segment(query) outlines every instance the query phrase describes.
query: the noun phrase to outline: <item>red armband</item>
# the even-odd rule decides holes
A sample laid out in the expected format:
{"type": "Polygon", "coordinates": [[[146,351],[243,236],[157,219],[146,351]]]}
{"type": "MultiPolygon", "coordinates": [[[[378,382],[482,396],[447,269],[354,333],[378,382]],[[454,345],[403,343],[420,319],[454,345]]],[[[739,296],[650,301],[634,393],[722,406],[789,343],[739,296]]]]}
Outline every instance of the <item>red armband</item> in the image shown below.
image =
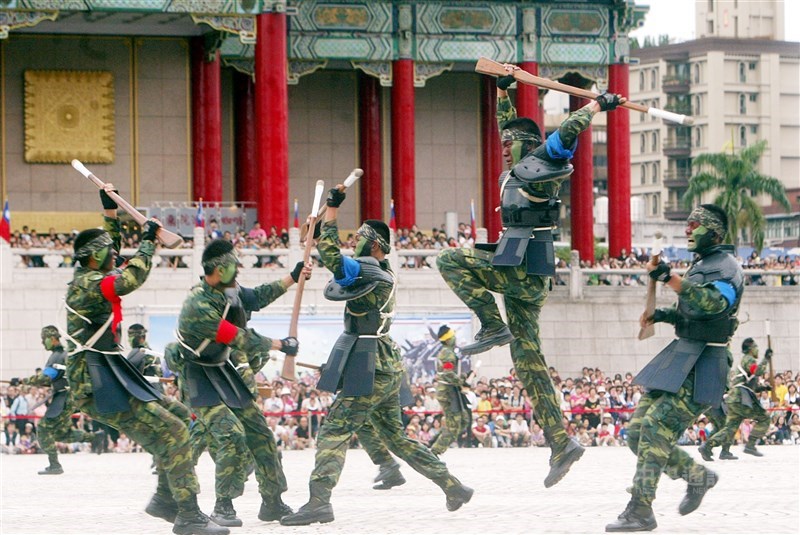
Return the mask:
{"type": "Polygon", "coordinates": [[[442,366],[443,370],[448,371],[453,370],[454,368],[454,364],[450,362],[444,362],[442,366]]]}
{"type": "Polygon", "coordinates": [[[755,374],[757,370],[757,365],[756,363],[752,363],[749,369],[749,375],[751,375],[751,376],[755,374]]]}
{"type": "Polygon", "coordinates": [[[119,327],[122,322],[122,313],[121,298],[116,294],[115,281],[118,275],[108,275],[101,280],[100,287],[101,292],[104,297],[112,306],[112,315],[111,330],[114,336],[115,341],[119,342],[119,327]]]}
{"type": "Polygon", "coordinates": [[[217,331],[215,341],[219,343],[225,344],[229,344],[235,337],[238,332],[238,328],[234,324],[224,319],[220,321],[217,331]]]}

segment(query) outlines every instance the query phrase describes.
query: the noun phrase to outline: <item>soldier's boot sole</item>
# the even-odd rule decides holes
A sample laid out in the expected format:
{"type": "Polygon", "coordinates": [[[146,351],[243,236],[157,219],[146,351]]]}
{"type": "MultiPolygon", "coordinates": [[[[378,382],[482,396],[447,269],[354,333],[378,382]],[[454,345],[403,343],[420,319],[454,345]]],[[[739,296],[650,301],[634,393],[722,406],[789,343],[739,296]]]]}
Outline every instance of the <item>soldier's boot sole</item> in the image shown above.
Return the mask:
{"type": "Polygon", "coordinates": [[[177,503],[173,500],[168,500],[157,494],[151,498],[151,499],[145,509],[146,513],[154,517],[163,519],[171,523],[174,523],[178,513],[178,508],[177,503]]]}
{"type": "Polygon", "coordinates": [[[258,514],[258,519],[265,522],[268,522],[280,520],[282,517],[293,514],[294,512],[291,507],[281,501],[279,505],[267,506],[263,501],[258,514]]]}
{"type": "Polygon", "coordinates": [[[547,477],[545,478],[544,485],[547,488],[552,487],[564,478],[573,464],[581,458],[585,452],[584,448],[571,438],[562,457],[553,463],[547,477]]]}
{"type": "Polygon", "coordinates": [[[745,447],[743,451],[747,454],[752,455],[756,457],[762,457],[765,455],[755,448],[751,448],[745,447]]]}
{"type": "Polygon", "coordinates": [[[296,513],[284,516],[280,520],[281,525],[288,526],[298,526],[309,525],[315,523],[328,523],[334,521],[334,515],[331,503],[326,503],[312,507],[307,504],[300,508],[296,513]]]}
{"type": "Polygon", "coordinates": [[[629,516],[618,519],[618,521],[611,524],[606,525],[605,530],[607,532],[633,532],[652,531],[657,527],[657,523],[652,513],[649,517],[643,518],[632,518],[629,516]]]}
{"type": "Polygon", "coordinates": [[[49,465],[48,467],[40,471],[38,471],[38,475],[59,475],[64,473],[63,467],[59,466],[54,467],[49,465]]]}
{"type": "Polygon", "coordinates": [[[380,465],[378,474],[376,476],[373,481],[375,483],[379,483],[384,480],[392,476],[400,470],[400,465],[395,462],[392,464],[380,465]]]}
{"type": "Polygon", "coordinates": [[[478,340],[461,348],[462,355],[471,355],[488,351],[493,347],[502,346],[512,342],[515,338],[506,324],[504,324],[494,332],[485,336],[478,340]]]}
{"type": "Polygon", "coordinates": [[[720,461],[721,460],[738,460],[738,456],[733,455],[733,454],[728,451],[722,451],[719,456],[720,461]]]}
{"type": "Polygon", "coordinates": [[[243,525],[243,521],[238,517],[234,515],[224,515],[216,513],[212,513],[210,519],[215,523],[220,526],[229,527],[240,527],[243,525]]]}
{"type": "Polygon", "coordinates": [[[220,526],[213,521],[209,519],[205,522],[177,522],[173,525],[172,532],[177,535],[230,535],[230,530],[226,527],[220,526]]]}
{"type": "Polygon", "coordinates": [[[706,493],[717,484],[719,477],[715,472],[707,470],[704,483],[700,485],[688,485],[686,493],[679,506],[679,513],[685,516],[695,511],[700,505],[706,493]]]}
{"type": "Polygon", "coordinates": [[[454,491],[446,492],[447,497],[446,504],[447,511],[453,512],[457,510],[462,506],[470,501],[474,493],[474,490],[464,485],[460,485],[460,487],[454,491]]]}

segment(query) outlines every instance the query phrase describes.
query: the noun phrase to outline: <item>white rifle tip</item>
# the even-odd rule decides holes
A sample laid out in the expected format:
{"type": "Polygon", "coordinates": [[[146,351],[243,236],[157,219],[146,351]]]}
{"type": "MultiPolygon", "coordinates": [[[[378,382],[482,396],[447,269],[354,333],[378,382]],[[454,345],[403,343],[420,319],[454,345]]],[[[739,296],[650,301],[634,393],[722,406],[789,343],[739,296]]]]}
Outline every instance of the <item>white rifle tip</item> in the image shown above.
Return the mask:
{"type": "Polygon", "coordinates": [[[77,159],[73,159],[71,163],[71,164],[75,170],[76,170],[82,174],[86,177],[87,177],[91,174],[89,170],[78,160],[77,159]]]}
{"type": "Polygon", "coordinates": [[[357,181],[363,174],[363,170],[359,168],[355,168],[343,182],[343,185],[347,188],[357,181]]]}
{"type": "Polygon", "coordinates": [[[316,183],[315,190],[314,200],[312,206],[311,217],[316,217],[318,213],[321,202],[322,195],[324,190],[324,181],[319,179],[316,183]]]}

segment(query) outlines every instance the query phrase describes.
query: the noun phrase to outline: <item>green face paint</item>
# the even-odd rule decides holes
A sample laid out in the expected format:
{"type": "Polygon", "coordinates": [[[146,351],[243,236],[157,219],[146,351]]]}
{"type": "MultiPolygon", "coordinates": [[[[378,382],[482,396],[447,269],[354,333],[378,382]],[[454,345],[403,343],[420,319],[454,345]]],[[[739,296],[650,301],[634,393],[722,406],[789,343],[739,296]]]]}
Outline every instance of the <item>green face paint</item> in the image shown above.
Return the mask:
{"type": "Polygon", "coordinates": [[[355,248],[354,251],[355,256],[358,257],[369,256],[371,248],[371,241],[370,241],[363,237],[359,237],[359,239],[355,248]]]}
{"type": "Polygon", "coordinates": [[[526,141],[514,140],[511,145],[512,165],[513,165],[519,162],[523,156],[523,151],[526,141]]]}
{"type": "Polygon", "coordinates": [[[110,252],[110,247],[106,247],[100,250],[99,250],[92,254],[92,256],[97,262],[99,267],[105,267],[104,264],[105,264],[110,252]]]}
{"type": "Polygon", "coordinates": [[[223,284],[227,285],[231,283],[234,279],[237,273],[237,265],[234,263],[233,263],[218,267],[220,270],[220,280],[223,284]]]}
{"type": "Polygon", "coordinates": [[[713,235],[705,225],[699,225],[691,231],[691,233],[687,240],[687,249],[691,252],[699,252],[704,250],[714,244],[713,235]]]}
{"type": "Polygon", "coordinates": [[[43,340],[43,344],[46,350],[50,351],[52,350],[54,346],[53,341],[53,337],[48,337],[43,340]]]}
{"type": "Polygon", "coordinates": [[[755,344],[753,344],[747,352],[747,354],[756,357],[758,356],[758,346],[755,344]]]}

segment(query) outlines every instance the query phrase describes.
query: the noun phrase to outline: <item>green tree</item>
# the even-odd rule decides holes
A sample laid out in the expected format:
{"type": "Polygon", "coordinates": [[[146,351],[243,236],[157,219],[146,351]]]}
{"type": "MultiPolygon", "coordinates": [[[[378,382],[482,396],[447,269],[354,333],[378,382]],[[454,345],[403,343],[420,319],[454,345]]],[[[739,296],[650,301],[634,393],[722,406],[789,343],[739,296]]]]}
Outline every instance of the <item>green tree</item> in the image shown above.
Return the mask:
{"type": "Polygon", "coordinates": [[[761,174],[758,170],[758,163],[767,146],[766,140],[762,140],[752,145],[742,149],[737,153],[711,153],[701,155],[693,159],[693,165],[699,172],[690,179],[688,188],[682,199],[686,207],[690,208],[706,194],[712,192],[717,194],[712,203],[724,209],[729,219],[729,225],[726,243],[738,246],[740,229],[749,229],[755,248],[760,252],[764,244],[766,221],[761,208],[754,199],[758,195],[767,194],[789,212],[790,204],[785,187],[777,178],[761,174]]]}

